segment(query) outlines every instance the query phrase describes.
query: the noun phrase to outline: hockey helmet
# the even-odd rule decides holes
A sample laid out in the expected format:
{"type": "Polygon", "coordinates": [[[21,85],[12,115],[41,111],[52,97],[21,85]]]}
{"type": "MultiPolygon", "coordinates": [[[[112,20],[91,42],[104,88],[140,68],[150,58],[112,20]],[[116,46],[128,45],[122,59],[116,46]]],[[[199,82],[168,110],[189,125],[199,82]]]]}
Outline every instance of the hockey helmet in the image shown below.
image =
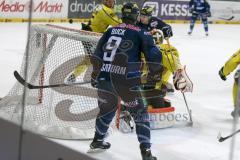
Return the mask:
{"type": "Polygon", "coordinates": [[[122,19],[127,19],[132,21],[135,22],[137,21],[137,17],[139,16],[139,9],[136,3],[130,2],[128,2],[124,4],[122,8],[122,19]]]}
{"type": "Polygon", "coordinates": [[[116,5],[116,0],[103,0],[103,4],[110,8],[114,8],[115,3],[116,5]]]}
{"type": "Polygon", "coordinates": [[[152,15],[154,8],[150,6],[145,6],[141,9],[140,13],[141,15],[148,16],[152,16],[152,15]]]}
{"type": "Polygon", "coordinates": [[[152,35],[154,40],[155,44],[162,44],[163,42],[164,36],[162,31],[158,29],[153,29],[151,32],[152,35]]]}

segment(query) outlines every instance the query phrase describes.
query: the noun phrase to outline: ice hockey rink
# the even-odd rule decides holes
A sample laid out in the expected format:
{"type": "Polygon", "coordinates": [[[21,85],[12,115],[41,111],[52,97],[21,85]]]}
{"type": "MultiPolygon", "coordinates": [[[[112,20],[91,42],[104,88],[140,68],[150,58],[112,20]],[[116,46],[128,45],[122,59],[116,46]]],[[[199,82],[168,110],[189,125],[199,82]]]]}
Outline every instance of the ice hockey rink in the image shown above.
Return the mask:
{"type": "MultiPolygon", "coordinates": [[[[227,81],[222,81],[218,75],[218,71],[234,52],[240,48],[240,25],[231,25],[209,24],[209,36],[205,37],[202,24],[196,24],[192,36],[187,35],[189,24],[172,24],[174,35],[169,42],[179,50],[181,62],[186,65],[187,72],[194,84],[194,88],[193,93],[189,93],[185,94],[189,106],[192,110],[192,114],[194,123],[193,127],[187,127],[183,125],[184,120],[175,126],[170,128],[157,130],[152,131],[152,153],[157,156],[159,160],[228,160],[230,151],[231,138],[221,143],[217,139],[218,132],[221,132],[222,136],[228,136],[232,131],[232,118],[230,114],[233,109],[232,99],[232,95],[233,74],[229,75],[227,81]]],[[[13,75],[13,70],[19,70],[26,45],[27,37],[27,24],[19,23],[0,23],[0,71],[1,75],[0,84],[0,97],[4,97],[12,87],[16,81],[13,75]]],[[[139,145],[135,133],[128,134],[124,134],[114,130],[114,133],[107,138],[107,141],[111,142],[112,146],[107,152],[90,154],[95,158],[103,160],[141,160],[139,149],[139,145]]],[[[56,142],[81,152],[86,152],[91,141],[63,140],[52,139],[56,142]]],[[[168,98],[172,100],[172,104],[176,109],[176,113],[183,114],[187,112],[183,97],[181,93],[176,92],[172,95],[168,95],[168,98]]],[[[235,136],[234,160],[240,160],[240,135],[235,136]]],[[[78,24],[56,24],[71,27],[78,27],[78,24]]],[[[239,130],[240,125],[236,126],[239,130]]]]}

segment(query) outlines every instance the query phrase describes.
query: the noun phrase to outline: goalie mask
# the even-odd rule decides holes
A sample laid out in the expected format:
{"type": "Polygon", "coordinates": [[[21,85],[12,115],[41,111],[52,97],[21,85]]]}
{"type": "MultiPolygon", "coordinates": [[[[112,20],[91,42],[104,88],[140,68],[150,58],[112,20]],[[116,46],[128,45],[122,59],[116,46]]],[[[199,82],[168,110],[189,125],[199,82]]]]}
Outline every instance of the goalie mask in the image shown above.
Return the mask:
{"type": "Polygon", "coordinates": [[[151,32],[151,33],[153,37],[154,43],[158,45],[163,43],[164,35],[163,37],[163,32],[161,30],[157,29],[153,29],[151,32]]]}

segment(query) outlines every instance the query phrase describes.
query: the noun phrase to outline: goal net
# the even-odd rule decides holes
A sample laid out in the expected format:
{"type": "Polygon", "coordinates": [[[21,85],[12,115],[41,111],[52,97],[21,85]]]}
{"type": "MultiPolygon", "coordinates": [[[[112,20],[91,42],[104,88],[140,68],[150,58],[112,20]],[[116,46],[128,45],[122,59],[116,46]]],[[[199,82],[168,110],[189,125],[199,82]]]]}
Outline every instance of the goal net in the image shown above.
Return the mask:
{"type": "MultiPolygon", "coordinates": [[[[101,36],[100,34],[51,25],[33,25],[31,28],[30,37],[28,63],[25,62],[26,58],[26,53],[23,59],[20,74],[23,75],[25,66],[27,69],[27,82],[37,85],[61,84],[66,82],[66,78],[70,75],[77,66],[81,72],[77,78],[77,82],[90,81],[91,68],[89,61],[89,54],[91,54],[95,48],[97,43],[101,36]]],[[[48,137],[64,139],[88,139],[93,138],[94,133],[95,121],[96,116],[99,112],[97,102],[97,92],[89,83],[84,85],[76,85],[72,86],[43,89],[27,89],[25,107],[24,128],[31,130],[37,133],[48,137]]],[[[21,113],[21,106],[22,102],[23,86],[17,82],[5,97],[0,102],[0,116],[16,123],[20,123],[21,113]]]]}

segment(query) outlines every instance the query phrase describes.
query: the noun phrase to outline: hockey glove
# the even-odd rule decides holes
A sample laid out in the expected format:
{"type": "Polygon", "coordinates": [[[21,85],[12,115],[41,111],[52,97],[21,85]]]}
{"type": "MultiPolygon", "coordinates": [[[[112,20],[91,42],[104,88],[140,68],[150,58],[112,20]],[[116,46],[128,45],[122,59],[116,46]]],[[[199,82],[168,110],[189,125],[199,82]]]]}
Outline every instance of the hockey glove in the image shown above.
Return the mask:
{"type": "Polygon", "coordinates": [[[98,84],[97,80],[96,80],[92,78],[91,79],[91,86],[95,88],[96,88],[98,84]]]}
{"type": "Polygon", "coordinates": [[[223,72],[223,66],[219,71],[219,75],[221,79],[225,81],[227,79],[223,72]]]}
{"type": "Polygon", "coordinates": [[[150,62],[146,64],[148,64],[149,71],[147,75],[147,83],[154,85],[156,83],[160,81],[161,81],[162,73],[164,68],[163,68],[162,64],[154,63],[150,62]]]}
{"type": "Polygon", "coordinates": [[[182,93],[187,92],[192,92],[193,88],[193,84],[192,81],[191,81],[186,73],[185,69],[185,65],[183,68],[184,69],[180,69],[175,72],[173,78],[173,82],[176,89],[176,90],[180,90],[182,93]]]}
{"type": "Polygon", "coordinates": [[[211,17],[211,12],[209,10],[206,14],[207,17],[211,17]]]}
{"type": "Polygon", "coordinates": [[[168,26],[163,27],[162,30],[163,34],[165,39],[168,38],[172,37],[173,35],[171,26],[168,25],[168,26]]]}
{"type": "Polygon", "coordinates": [[[147,77],[147,83],[151,84],[155,84],[157,82],[161,81],[161,75],[160,74],[156,74],[154,75],[148,74],[147,77]]]}
{"type": "Polygon", "coordinates": [[[194,8],[192,7],[189,8],[189,13],[191,13],[192,14],[194,10],[194,8]]]}

